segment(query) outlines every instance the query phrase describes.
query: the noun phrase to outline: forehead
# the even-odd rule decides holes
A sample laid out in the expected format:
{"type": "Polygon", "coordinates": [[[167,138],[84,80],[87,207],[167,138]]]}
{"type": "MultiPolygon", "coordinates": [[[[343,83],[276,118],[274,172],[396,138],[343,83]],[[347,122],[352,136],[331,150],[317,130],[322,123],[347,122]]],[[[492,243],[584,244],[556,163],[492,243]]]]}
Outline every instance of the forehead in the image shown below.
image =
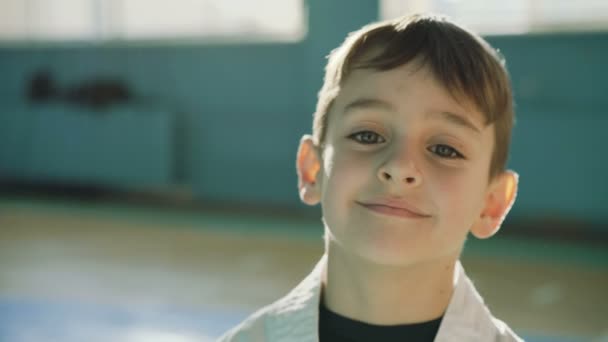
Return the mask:
{"type": "MultiPolygon", "coordinates": [[[[474,124],[481,129],[486,127],[485,116],[479,111],[475,105],[464,96],[456,96],[454,91],[450,92],[446,87],[439,82],[430,70],[419,62],[411,62],[396,68],[384,71],[380,71],[372,69],[353,69],[342,82],[339,92],[332,109],[338,116],[352,108],[353,103],[366,104],[377,104],[380,108],[383,103],[387,105],[385,109],[389,110],[428,114],[433,113],[447,113],[454,114],[474,124]]],[[[375,107],[374,106],[354,106],[362,109],[375,107]]],[[[440,115],[449,120],[451,115],[440,115]]]]}

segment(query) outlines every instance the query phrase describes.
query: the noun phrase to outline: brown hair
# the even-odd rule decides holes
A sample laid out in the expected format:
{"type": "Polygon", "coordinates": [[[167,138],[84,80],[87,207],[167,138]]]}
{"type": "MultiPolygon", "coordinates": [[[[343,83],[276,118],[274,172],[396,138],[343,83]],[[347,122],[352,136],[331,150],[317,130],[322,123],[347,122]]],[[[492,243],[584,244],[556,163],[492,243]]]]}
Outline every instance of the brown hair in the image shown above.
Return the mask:
{"type": "Polygon", "coordinates": [[[313,122],[313,137],[316,144],[322,146],[324,142],[328,120],[328,114],[343,82],[353,70],[367,68],[378,70],[389,70],[415,60],[420,60],[455,99],[466,99],[485,115],[485,125],[495,124],[495,144],[490,167],[490,179],[503,172],[506,166],[514,118],[511,86],[503,57],[481,37],[451,22],[444,17],[432,15],[414,15],[391,20],[370,24],[348,35],[343,44],[330,53],[325,71],[324,83],[318,95],[318,100],[313,122]],[[379,51],[374,53],[370,55],[370,51],[379,51]]]}

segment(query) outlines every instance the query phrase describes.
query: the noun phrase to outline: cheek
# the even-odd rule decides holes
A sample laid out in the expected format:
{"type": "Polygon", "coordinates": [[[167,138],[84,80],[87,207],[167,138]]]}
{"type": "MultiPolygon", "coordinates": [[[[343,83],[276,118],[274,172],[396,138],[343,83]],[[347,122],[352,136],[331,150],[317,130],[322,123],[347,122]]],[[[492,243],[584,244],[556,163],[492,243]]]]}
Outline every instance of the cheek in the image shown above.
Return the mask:
{"type": "MultiPolygon", "coordinates": [[[[324,164],[325,176],[329,182],[349,185],[348,182],[356,180],[361,183],[361,177],[367,177],[372,166],[369,154],[353,151],[343,148],[328,146],[325,154],[324,155],[324,164]]],[[[351,183],[349,187],[354,186],[351,183]]]]}
{"type": "Polygon", "coordinates": [[[331,215],[335,216],[346,215],[346,209],[357,197],[361,192],[360,190],[369,183],[370,177],[370,166],[367,159],[356,153],[350,153],[341,151],[338,153],[332,148],[328,146],[325,154],[323,163],[324,167],[324,172],[322,192],[322,206],[324,211],[324,215],[331,215]]]}
{"type": "Polygon", "coordinates": [[[450,220],[450,224],[460,224],[468,227],[474,220],[480,212],[483,199],[483,184],[479,180],[480,175],[462,170],[450,170],[452,171],[443,172],[436,175],[437,182],[435,182],[434,197],[438,202],[437,203],[444,215],[444,219],[450,220]]]}

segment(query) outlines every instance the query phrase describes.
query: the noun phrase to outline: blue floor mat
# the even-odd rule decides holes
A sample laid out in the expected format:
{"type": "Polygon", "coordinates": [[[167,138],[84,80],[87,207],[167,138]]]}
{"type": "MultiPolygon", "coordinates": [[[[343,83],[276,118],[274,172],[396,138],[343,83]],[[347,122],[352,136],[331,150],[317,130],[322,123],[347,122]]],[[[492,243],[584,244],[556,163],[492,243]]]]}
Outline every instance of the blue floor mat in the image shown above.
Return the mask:
{"type": "MultiPolygon", "coordinates": [[[[0,300],[0,342],[31,342],[46,341],[79,342],[83,341],[92,342],[110,341],[123,342],[206,342],[213,341],[228,329],[243,320],[249,314],[244,312],[215,311],[196,311],[179,308],[158,307],[145,309],[139,307],[135,310],[107,305],[84,303],[69,303],[57,301],[11,300],[0,300]]],[[[522,334],[527,342],[571,342],[586,341],[583,339],[561,338],[537,335],[522,334]]]]}
{"type": "Polygon", "coordinates": [[[95,341],[139,342],[148,341],[177,341],[181,342],[200,341],[212,341],[236,323],[245,318],[246,313],[188,311],[183,309],[169,308],[130,309],[104,305],[48,301],[12,300],[2,300],[0,304],[0,341],[15,342],[60,341],[66,342],[95,341]]]}

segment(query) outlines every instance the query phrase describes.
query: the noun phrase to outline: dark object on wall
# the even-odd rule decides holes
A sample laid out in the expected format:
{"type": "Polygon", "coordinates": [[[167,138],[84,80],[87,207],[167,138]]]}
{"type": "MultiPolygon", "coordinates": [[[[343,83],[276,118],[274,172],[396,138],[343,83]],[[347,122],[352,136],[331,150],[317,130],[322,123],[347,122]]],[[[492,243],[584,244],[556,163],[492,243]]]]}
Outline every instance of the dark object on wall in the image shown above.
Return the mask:
{"type": "Polygon", "coordinates": [[[58,95],[58,91],[55,85],[50,71],[43,69],[35,72],[30,80],[27,94],[29,102],[47,102],[53,99],[58,95]]]}
{"type": "Polygon", "coordinates": [[[45,69],[41,69],[33,73],[28,86],[27,93],[28,101],[34,103],[48,102],[53,100],[62,101],[95,109],[104,109],[110,105],[132,101],[133,97],[132,93],[128,87],[123,81],[111,79],[90,79],[62,90],[56,85],[51,72],[45,69]]]}
{"type": "Polygon", "coordinates": [[[122,81],[114,80],[109,80],[93,79],[95,80],[86,81],[78,85],[67,88],[64,98],[67,102],[94,108],[97,109],[103,109],[113,104],[129,102],[132,98],[132,95],[127,86],[122,81]]]}

